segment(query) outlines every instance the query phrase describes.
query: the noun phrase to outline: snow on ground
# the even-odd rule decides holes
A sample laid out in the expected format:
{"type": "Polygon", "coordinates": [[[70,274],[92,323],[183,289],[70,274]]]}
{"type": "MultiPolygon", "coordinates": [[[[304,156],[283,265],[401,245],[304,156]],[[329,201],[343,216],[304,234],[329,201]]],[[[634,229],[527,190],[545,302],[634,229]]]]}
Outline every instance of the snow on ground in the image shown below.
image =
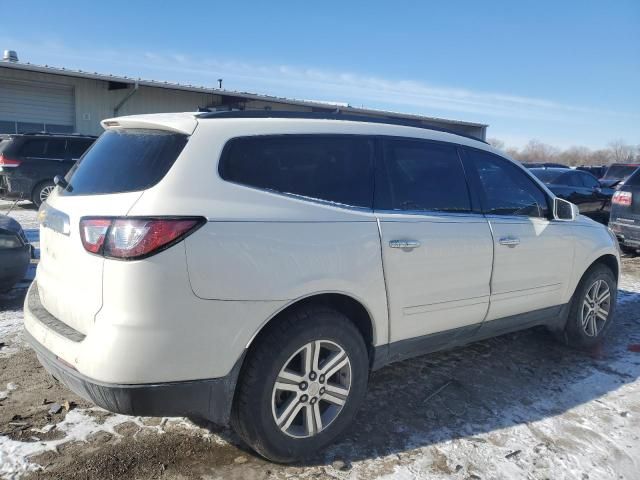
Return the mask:
{"type": "MultiPolygon", "coordinates": [[[[22,321],[21,303],[28,280],[8,296],[0,297],[0,341],[8,345],[0,349],[0,376],[4,367],[22,373],[7,377],[0,384],[0,403],[23,416],[0,426],[0,477],[17,478],[41,468],[33,457],[50,453],[45,473],[54,477],[62,475],[101,478],[120,475],[114,470],[104,470],[107,460],[124,465],[131,449],[140,448],[131,467],[140,469],[121,477],[154,478],[159,461],[163,471],[173,468],[167,460],[184,443],[188,448],[173,465],[174,470],[167,470],[169,477],[199,478],[202,476],[260,478],[340,478],[341,479],[640,479],[640,354],[632,347],[640,345],[640,259],[624,259],[615,329],[603,349],[589,355],[571,351],[549,340],[548,334],[528,330],[386,367],[372,376],[369,395],[351,431],[334,446],[306,465],[282,466],[267,463],[237,447],[238,441],[228,430],[209,431],[184,419],[149,419],[109,414],[85,403],[67,412],[64,417],[46,415],[47,406],[39,406],[45,393],[50,398],[70,398],[62,387],[43,385],[47,378],[18,337],[22,321]],[[6,433],[11,423],[28,423],[27,438],[6,433]],[[136,439],[148,433],[161,436],[159,453],[147,447],[150,438],[136,439]],[[114,437],[101,446],[93,440],[101,431],[114,437]],[[64,447],[80,441],[88,446],[67,450],[64,447]],[[205,452],[209,456],[188,457],[189,452],[205,452]],[[15,359],[25,357],[15,366],[15,359]]],[[[32,241],[39,241],[35,210],[19,206],[10,213],[20,221],[32,241]]]]}

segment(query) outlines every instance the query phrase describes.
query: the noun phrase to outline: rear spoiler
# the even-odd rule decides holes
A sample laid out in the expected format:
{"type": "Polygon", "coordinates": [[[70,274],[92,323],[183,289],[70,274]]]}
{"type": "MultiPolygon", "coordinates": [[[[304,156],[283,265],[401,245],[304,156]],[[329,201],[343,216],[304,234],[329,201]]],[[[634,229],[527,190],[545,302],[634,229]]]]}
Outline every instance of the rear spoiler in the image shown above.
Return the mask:
{"type": "Polygon", "coordinates": [[[152,129],[170,131],[190,135],[193,133],[198,123],[198,121],[194,114],[190,113],[169,113],[167,114],[159,114],[139,115],[118,117],[106,119],[101,121],[101,125],[105,130],[125,128],[152,129]]]}

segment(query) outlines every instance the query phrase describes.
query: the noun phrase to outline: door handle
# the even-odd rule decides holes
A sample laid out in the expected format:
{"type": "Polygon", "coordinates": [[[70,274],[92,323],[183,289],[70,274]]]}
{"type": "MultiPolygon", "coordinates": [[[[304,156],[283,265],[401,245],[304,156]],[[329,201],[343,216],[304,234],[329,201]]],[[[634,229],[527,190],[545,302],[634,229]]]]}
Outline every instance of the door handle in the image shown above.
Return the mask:
{"type": "Polygon", "coordinates": [[[388,243],[391,248],[412,249],[416,248],[420,246],[420,242],[415,240],[392,240],[388,243]]]}
{"type": "Polygon", "coordinates": [[[516,237],[510,236],[506,236],[508,237],[503,237],[499,239],[499,243],[502,245],[509,246],[507,247],[513,248],[516,246],[520,244],[520,239],[516,237]]]}

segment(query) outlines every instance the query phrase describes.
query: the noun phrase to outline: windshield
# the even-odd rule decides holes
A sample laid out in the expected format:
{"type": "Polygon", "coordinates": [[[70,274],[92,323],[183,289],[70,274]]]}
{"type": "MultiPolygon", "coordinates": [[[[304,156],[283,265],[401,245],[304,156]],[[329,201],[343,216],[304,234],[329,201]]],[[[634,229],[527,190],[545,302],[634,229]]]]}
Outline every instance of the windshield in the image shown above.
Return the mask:
{"type": "Polygon", "coordinates": [[[107,130],[89,149],[83,157],[75,165],[67,175],[66,179],[70,186],[61,193],[65,195],[87,195],[120,193],[145,190],[155,185],[162,179],[172,166],[187,142],[188,136],[167,131],[135,129],[107,130]]]}
{"type": "Polygon", "coordinates": [[[630,176],[638,167],[631,165],[612,165],[607,169],[606,173],[603,178],[609,180],[623,180],[630,176]]]}
{"type": "Polygon", "coordinates": [[[532,173],[544,183],[547,184],[562,183],[562,178],[567,172],[563,171],[544,169],[537,169],[533,168],[535,169],[530,169],[531,174],[532,173]]]}

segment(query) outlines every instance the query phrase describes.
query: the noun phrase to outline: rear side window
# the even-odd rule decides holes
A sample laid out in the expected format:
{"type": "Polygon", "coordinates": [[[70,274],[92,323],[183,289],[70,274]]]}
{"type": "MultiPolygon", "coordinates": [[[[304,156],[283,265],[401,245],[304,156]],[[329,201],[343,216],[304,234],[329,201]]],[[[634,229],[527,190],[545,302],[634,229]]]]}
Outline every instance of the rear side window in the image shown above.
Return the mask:
{"type": "Polygon", "coordinates": [[[47,144],[46,153],[46,157],[53,159],[61,160],[65,158],[66,143],[66,139],[50,139],[47,144]]]}
{"type": "Polygon", "coordinates": [[[142,190],[152,187],[162,179],[174,163],[187,142],[187,135],[157,130],[125,129],[123,130],[109,130],[103,133],[83,158],[75,164],[67,176],[72,188],[64,191],[63,195],[87,195],[117,193],[142,190]]]}
{"type": "Polygon", "coordinates": [[[247,186],[283,193],[291,194],[358,207],[371,208],[373,192],[373,170],[374,148],[373,141],[367,137],[339,135],[282,135],[280,136],[263,136],[236,138],[229,141],[224,150],[219,165],[219,174],[225,180],[247,186]]]}
{"type": "Polygon", "coordinates": [[[79,159],[84,153],[92,144],[94,140],[76,139],[71,139],[73,140],[68,140],[69,152],[71,159],[79,159]]]}
{"type": "Polygon", "coordinates": [[[510,161],[489,153],[473,149],[465,149],[466,154],[475,168],[479,179],[482,192],[483,204],[483,211],[488,214],[497,215],[512,215],[534,217],[547,217],[549,212],[546,195],[525,172],[510,161]]]}
{"type": "Polygon", "coordinates": [[[389,193],[378,198],[376,208],[384,210],[467,212],[471,210],[470,198],[464,170],[455,146],[408,139],[396,139],[392,140],[384,140],[384,156],[387,174],[389,193]]]}
{"type": "Polygon", "coordinates": [[[46,152],[48,140],[46,139],[27,139],[22,145],[20,149],[20,155],[24,157],[28,157],[43,158],[46,156],[46,152]]]}

